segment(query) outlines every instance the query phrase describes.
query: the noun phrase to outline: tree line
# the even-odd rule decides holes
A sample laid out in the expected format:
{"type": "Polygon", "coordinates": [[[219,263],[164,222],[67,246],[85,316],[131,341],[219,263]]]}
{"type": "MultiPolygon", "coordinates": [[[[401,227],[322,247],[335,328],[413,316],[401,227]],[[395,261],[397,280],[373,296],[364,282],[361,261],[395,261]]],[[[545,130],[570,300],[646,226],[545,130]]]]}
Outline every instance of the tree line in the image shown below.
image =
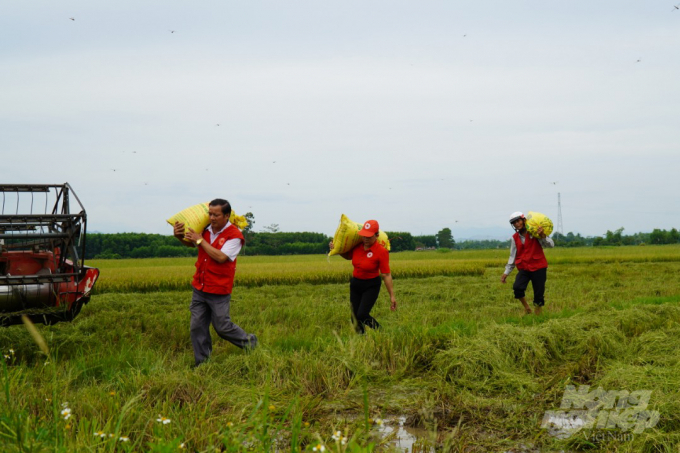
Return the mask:
{"type": "Polygon", "coordinates": [[[651,244],[655,245],[672,244],[680,243],[680,232],[674,228],[670,230],[660,229],[655,229],[650,233],[643,233],[641,232],[628,235],[623,234],[624,229],[623,227],[613,231],[608,230],[603,236],[590,237],[586,237],[570,232],[565,235],[555,232],[552,236],[556,246],[565,247],[598,246],[622,246],[651,244]]]}
{"type": "MultiPolygon", "coordinates": [[[[183,246],[172,236],[141,233],[117,233],[113,234],[89,233],[86,239],[86,259],[107,259],[169,257],[189,257],[198,255],[196,249],[183,246]]],[[[247,243],[242,251],[242,255],[286,255],[323,254],[328,252],[328,244],[333,238],[322,233],[304,232],[280,232],[271,226],[267,232],[254,232],[248,229],[243,231],[247,243]]],[[[453,250],[509,248],[510,240],[469,240],[455,241],[449,228],[444,228],[434,235],[419,235],[415,236],[408,232],[385,232],[390,238],[391,252],[422,250],[453,250]]],[[[607,231],[604,236],[588,237],[570,232],[565,235],[556,232],[551,236],[558,247],[608,246],[622,246],[648,244],[673,244],[680,243],[680,232],[674,228],[670,230],[655,229],[650,233],[623,234],[624,228],[620,228],[614,231],[607,231]]]]}
{"type": "Polygon", "coordinates": [[[197,250],[181,245],[175,237],[157,234],[135,233],[117,233],[113,234],[95,233],[88,233],[86,237],[85,258],[90,259],[148,258],[155,257],[174,257],[197,256],[197,250]]]}
{"type": "MultiPolygon", "coordinates": [[[[168,236],[157,234],[133,233],[117,233],[113,234],[91,233],[87,235],[85,259],[108,259],[197,256],[197,249],[184,246],[173,236],[168,236]]],[[[332,238],[320,233],[300,232],[302,233],[267,232],[257,233],[244,231],[246,239],[246,244],[241,253],[245,255],[284,255],[307,254],[320,254],[328,252],[328,245],[332,238]]]]}
{"type": "MultiPolygon", "coordinates": [[[[95,233],[88,233],[86,240],[85,259],[108,259],[197,256],[197,249],[183,246],[174,236],[168,236],[157,234],[135,233],[117,233],[113,234],[95,233]]],[[[331,237],[321,233],[305,232],[255,232],[243,230],[246,244],[241,253],[245,255],[288,255],[321,254],[328,253],[331,237]]],[[[391,241],[392,251],[416,250],[415,239],[410,233],[400,232],[386,232],[391,241]]]]}

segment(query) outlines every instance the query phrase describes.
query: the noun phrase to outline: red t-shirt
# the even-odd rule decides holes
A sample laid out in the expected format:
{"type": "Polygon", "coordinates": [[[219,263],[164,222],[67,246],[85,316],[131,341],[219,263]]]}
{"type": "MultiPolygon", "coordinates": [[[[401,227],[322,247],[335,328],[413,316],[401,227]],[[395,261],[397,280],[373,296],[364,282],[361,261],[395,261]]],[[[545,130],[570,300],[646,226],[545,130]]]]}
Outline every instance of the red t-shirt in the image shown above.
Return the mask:
{"type": "Polygon", "coordinates": [[[354,268],[353,277],[361,279],[371,279],[377,277],[381,274],[390,274],[389,261],[389,253],[382,245],[376,242],[368,250],[364,250],[364,246],[362,242],[352,250],[352,264],[354,268]]]}

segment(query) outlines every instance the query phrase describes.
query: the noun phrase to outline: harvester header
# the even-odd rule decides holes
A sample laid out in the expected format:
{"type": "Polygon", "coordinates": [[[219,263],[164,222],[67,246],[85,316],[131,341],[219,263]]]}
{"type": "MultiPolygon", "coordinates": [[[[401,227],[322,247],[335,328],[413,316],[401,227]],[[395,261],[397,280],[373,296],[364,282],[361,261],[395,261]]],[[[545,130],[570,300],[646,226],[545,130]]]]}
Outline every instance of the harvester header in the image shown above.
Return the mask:
{"type": "Polygon", "coordinates": [[[99,275],[99,270],[84,265],[87,216],[84,208],[69,184],[28,185],[22,184],[0,184],[0,193],[2,200],[0,215],[0,325],[5,326],[21,323],[21,316],[26,315],[35,323],[51,324],[62,321],[71,321],[90,298],[90,293],[99,275]]]}

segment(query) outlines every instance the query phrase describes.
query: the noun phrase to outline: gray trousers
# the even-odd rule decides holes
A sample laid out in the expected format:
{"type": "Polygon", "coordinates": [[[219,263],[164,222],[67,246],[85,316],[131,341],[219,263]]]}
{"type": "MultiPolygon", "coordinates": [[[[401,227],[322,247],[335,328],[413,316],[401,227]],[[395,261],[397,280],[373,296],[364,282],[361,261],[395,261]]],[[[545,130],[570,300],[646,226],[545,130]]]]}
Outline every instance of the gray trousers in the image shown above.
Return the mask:
{"type": "Polygon", "coordinates": [[[257,337],[253,334],[248,334],[241,328],[231,321],[229,312],[231,295],[220,295],[207,293],[194,288],[190,308],[191,316],[190,330],[196,365],[200,364],[208,358],[212,351],[212,342],[209,328],[211,323],[219,336],[224,339],[241,348],[254,348],[257,344],[257,337]]]}

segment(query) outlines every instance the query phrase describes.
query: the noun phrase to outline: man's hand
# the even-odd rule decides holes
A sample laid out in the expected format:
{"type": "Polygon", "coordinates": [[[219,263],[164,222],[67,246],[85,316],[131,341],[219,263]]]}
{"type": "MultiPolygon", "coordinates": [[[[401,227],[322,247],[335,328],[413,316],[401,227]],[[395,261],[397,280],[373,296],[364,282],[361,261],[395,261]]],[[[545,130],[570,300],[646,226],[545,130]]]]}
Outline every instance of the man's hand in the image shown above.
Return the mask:
{"type": "Polygon", "coordinates": [[[391,297],[391,305],[390,307],[391,311],[396,311],[397,307],[397,303],[395,298],[393,297],[391,297]]]}
{"type": "Polygon", "coordinates": [[[539,226],[537,230],[537,232],[540,238],[543,239],[546,237],[544,230],[542,226],[539,226]]]}
{"type": "Polygon", "coordinates": [[[335,242],[331,241],[329,243],[329,250],[331,250],[332,251],[334,247],[334,243],[335,242]]]}
{"type": "Polygon", "coordinates": [[[196,246],[196,242],[202,238],[202,236],[194,231],[192,228],[188,228],[188,231],[185,233],[184,238],[190,241],[196,246]]]}
{"type": "Polygon", "coordinates": [[[502,274],[501,279],[500,278],[501,283],[505,284],[506,283],[507,275],[508,274],[502,274]]]}
{"type": "Polygon", "coordinates": [[[184,235],[185,223],[175,222],[173,229],[174,236],[178,238],[179,239],[184,239],[184,235]]]}

